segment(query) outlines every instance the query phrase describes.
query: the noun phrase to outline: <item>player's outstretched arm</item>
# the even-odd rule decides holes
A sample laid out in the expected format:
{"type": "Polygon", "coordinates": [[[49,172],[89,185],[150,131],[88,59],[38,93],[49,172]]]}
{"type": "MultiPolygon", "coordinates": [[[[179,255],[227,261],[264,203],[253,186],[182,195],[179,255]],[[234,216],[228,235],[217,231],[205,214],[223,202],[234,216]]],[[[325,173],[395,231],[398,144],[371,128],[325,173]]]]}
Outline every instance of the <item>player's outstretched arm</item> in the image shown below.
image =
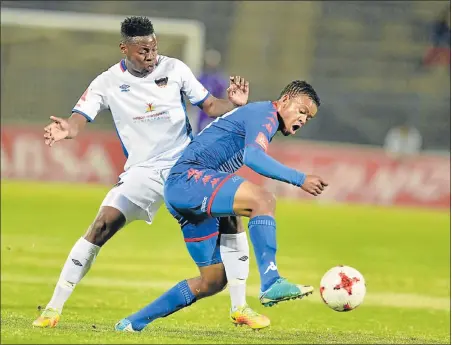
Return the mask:
{"type": "Polygon", "coordinates": [[[56,142],[65,139],[74,139],[85,126],[87,122],[93,121],[98,114],[103,110],[108,108],[105,95],[105,85],[106,71],[93,80],[89,86],[82,95],[75,106],[72,111],[72,115],[67,119],[51,116],[52,123],[44,128],[45,145],[51,146],[56,142]]]}
{"type": "Polygon", "coordinates": [[[294,185],[315,196],[320,195],[327,185],[320,177],[313,175],[307,175],[294,169],[288,167],[282,164],[265,153],[260,147],[250,145],[246,147],[244,154],[244,164],[257,173],[263,176],[274,179],[294,185]]]}
{"type": "Polygon", "coordinates": [[[74,139],[85,126],[87,121],[85,117],[77,113],[73,113],[68,119],[65,119],[53,116],[49,118],[53,121],[49,125],[44,128],[44,134],[45,144],[51,147],[54,143],[64,139],[74,139]]]}
{"type": "Polygon", "coordinates": [[[245,105],[247,103],[249,94],[249,82],[239,75],[234,77],[230,76],[230,83],[228,89],[227,88],[228,99],[220,99],[215,97],[211,95],[200,105],[204,112],[211,117],[215,118],[221,116],[239,106],[245,105]]]}

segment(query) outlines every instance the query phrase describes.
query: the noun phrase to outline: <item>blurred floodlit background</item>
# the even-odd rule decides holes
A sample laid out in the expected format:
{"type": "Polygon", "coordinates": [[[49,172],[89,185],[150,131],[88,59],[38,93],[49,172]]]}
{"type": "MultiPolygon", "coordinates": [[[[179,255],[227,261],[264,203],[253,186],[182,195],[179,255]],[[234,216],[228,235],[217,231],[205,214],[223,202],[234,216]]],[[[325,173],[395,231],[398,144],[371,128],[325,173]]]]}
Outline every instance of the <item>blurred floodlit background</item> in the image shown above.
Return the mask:
{"type": "MultiPolygon", "coordinates": [[[[251,100],[275,99],[286,84],[293,79],[305,79],[315,87],[322,100],[319,116],[291,140],[291,144],[300,145],[300,159],[309,159],[304,154],[310,146],[321,141],[327,156],[332,158],[348,175],[364,174],[363,183],[369,182],[381,166],[395,166],[404,174],[413,173],[413,164],[422,170],[418,183],[434,173],[436,182],[446,183],[432,189],[447,190],[449,185],[448,169],[450,146],[450,4],[443,1],[318,1],[312,2],[206,1],[3,1],[1,42],[2,94],[1,113],[4,130],[13,125],[27,130],[25,134],[2,138],[3,176],[54,179],[46,169],[49,165],[20,157],[30,150],[35,158],[42,155],[43,162],[58,160],[29,129],[37,126],[40,131],[50,115],[66,116],[91,80],[121,58],[118,47],[120,19],[128,15],[146,15],[154,20],[161,53],[183,59],[212,92],[221,96],[224,89],[208,82],[213,74],[219,81],[231,74],[241,74],[251,82],[251,100]],[[357,158],[355,163],[344,167],[346,158],[362,151],[370,147],[378,162],[373,165],[357,158]],[[342,154],[342,159],[332,150],[338,143],[359,145],[342,154]],[[61,15],[86,16],[86,24],[73,25],[61,15]],[[439,173],[426,164],[425,157],[435,159],[439,173]],[[177,30],[174,22],[183,23],[188,29],[177,30]],[[101,22],[112,20],[107,31],[101,22]],[[364,172],[355,172],[356,166],[364,166],[364,172]],[[402,170],[403,164],[412,164],[408,169],[402,170]]],[[[101,144],[101,149],[113,155],[112,172],[101,181],[108,182],[122,169],[123,158],[115,145],[101,144]]],[[[107,112],[89,126],[91,131],[103,131],[114,134],[111,118],[107,112]]],[[[199,109],[188,108],[194,131],[199,130],[199,109]]],[[[283,157],[281,149],[275,148],[273,154],[298,165],[294,157],[283,157]]],[[[84,148],[80,148],[73,153],[75,166],[84,148]]],[[[99,178],[80,175],[78,179],[97,182],[99,178]]],[[[334,194],[331,199],[351,199],[347,196],[334,194]]],[[[312,164],[319,164],[314,154],[312,164]]],[[[63,172],[57,179],[67,179],[63,172]]]]}

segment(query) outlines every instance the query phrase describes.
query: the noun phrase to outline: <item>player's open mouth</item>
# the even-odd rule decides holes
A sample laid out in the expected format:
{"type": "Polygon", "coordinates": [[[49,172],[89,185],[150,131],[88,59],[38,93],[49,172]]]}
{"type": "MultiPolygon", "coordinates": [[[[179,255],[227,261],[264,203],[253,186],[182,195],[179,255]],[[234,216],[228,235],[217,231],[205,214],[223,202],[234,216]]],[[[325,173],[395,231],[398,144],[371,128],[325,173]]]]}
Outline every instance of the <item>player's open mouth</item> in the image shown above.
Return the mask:
{"type": "Polygon", "coordinates": [[[296,134],[294,133],[301,128],[304,124],[300,119],[299,121],[297,121],[293,124],[291,128],[292,132],[292,134],[296,134]]]}
{"type": "Polygon", "coordinates": [[[292,126],[292,132],[294,133],[303,126],[300,124],[296,124],[292,126]]]}

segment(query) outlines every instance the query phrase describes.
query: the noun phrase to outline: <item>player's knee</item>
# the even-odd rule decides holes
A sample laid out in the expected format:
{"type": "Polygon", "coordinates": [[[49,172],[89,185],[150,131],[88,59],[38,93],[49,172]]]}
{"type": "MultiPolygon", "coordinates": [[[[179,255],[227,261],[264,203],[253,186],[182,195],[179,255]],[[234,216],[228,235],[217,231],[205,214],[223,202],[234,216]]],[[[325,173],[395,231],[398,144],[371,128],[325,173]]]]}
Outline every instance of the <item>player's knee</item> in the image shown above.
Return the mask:
{"type": "Polygon", "coordinates": [[[201,276],[200,289],[203,297],[212,295],[216,294],[220,292],[225,288],[227,284],[227,279],[224,271],[217,271],[215,275],[201,276]]]}
{"type": "Polygon", "coordinates": [[[202,279],[201,290],[208,296],[210,296],[216,294],[220,292],[226,287],[227,283],[227,281],[225,277],[218,277],[215,279],[211,279],[213,278],[207,279],[202,279]]]}
{"type": "Polygon", "coordinates": [[[85,236],[86,240],[98,246],[102,246],[111,236],[110,236],[109,232],[111,232],[111,228],[103,217],[97,217],[91,225],[88,230],[85,236]]]}
{"type": "Polygon", "coordinates": [[[274,215],[274,214],[276,207],[276,198],[274,194],[264,190],[261,191],[255,195],[253,208],[252,209],[252,218],[253,216],[262,215],[274,215]]]}
{"type": "Polygon", "coordinates": [[[106,212],[101,211],[91,225],[88,230],[85,236],[86,240],[98,246],[102,246],[120,229],[124,226],[125,222],[125,217],[118,210],[119,214],[110,214],[106,212]]]}

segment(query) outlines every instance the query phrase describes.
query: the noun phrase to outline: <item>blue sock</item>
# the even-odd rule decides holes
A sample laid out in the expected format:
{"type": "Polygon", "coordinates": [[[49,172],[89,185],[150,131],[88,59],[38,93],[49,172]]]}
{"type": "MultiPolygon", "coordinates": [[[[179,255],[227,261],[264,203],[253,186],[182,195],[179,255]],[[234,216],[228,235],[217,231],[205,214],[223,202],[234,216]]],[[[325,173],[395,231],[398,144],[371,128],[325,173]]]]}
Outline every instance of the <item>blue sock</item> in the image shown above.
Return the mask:
{"type": "Polygon", "coordinates": [[[132,324],[134,330],[140,331],[150,323],[158,318],[165,317],[185,307],[190,305],[196,301],[196,298],[191,291],[186,280],[180,282],[157,299],[142,309],[127,318],[132,324]]]}
{"type": "Polygon", "coordinates": [[[249,220],[248,228],[250,236],[259,270],[261,281],[261,291],[266,291],[280,276],[276,266],[276,224],[274,218],[270,216],[257,216],[249,220]]]}

